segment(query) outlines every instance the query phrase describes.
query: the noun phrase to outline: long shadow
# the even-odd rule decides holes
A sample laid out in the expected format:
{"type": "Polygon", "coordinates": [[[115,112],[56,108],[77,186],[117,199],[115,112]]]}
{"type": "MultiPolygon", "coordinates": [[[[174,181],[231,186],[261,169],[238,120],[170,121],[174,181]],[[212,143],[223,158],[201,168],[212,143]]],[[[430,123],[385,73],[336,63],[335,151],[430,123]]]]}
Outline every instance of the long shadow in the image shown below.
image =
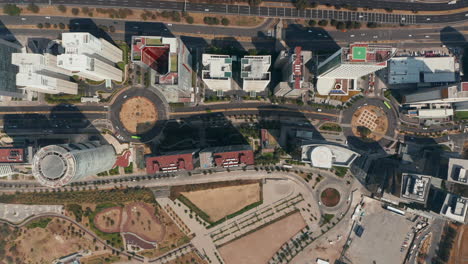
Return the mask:
{"type": "Polygon", "coordinates": [[[170,37],[174,37],[170,30],[164,23],[150,22],[143,22],[127,21],[124,27],[125,35],[124,39],[127,44],[131,45],[132,36],[155,36],[170,37]]]}
{"type": "Polygon", "coordinates": [[[102,38],[115,45],[115,43],[108,33],[107,34],[108,27],[107,29],[102,26],[98,26],[93,19],[85,18],[78,18],[74,19],[70,19],[69,24],[69,28],[70,32],[86,32],[91,34],[96,37],[101,38],[102,38]]]}
{"type": "Polygon", "coordinates": [[[465,48],[466,46],[466,39],[464,35],[456,29],[450,26],[448,26],[443,28],[440,32],[440,40],[446,47],[450,49],[459,48],[465,48]]]}
{"type": "Polygon", "coordinates": [[[331,53],[337,51],[340,47],[333,39],[328,33],[327,31],[320,27],[306,27],[302,25],[296,24],[290,24],[286,29],[286,34],[285,41],[288,46],[291,47],[301,46],[304,50],[310,50],[315,53],[319,53],[324,52],[331,53]]]}
{"type": "Polygon", "coordinates": [[[7,114],[3,115],[4,132],[13,139],[13,144],[20,143],[26,144],[34,142],[35,147],[40,147],[45,145],[96,140],[103,144],[108,143],[101,135],[99,129],[92,124],[93,120],[106,118],[106,112],[100,113],[84,113],[83,110],[92,109],[85,106],[79,108],[73,105],[67,104],[59,104],[51,108],[47,107],[41,107],[40,113],[22,114],[7,114]]]}
{"type": "Polygon", "coordinates": [[[0,20],[0,38],[7,41],[11,42],[17,45],[21,45],[20,42],[16,39],[15,35],[11,32],[3,22],[4,21],[0,20]]]}

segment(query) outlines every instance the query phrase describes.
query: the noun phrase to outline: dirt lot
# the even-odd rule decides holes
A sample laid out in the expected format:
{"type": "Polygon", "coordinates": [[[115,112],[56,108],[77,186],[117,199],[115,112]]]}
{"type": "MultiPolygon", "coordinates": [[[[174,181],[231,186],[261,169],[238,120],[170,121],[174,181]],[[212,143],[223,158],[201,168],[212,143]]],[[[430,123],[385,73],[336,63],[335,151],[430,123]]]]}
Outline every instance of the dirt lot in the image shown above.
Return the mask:
{"type": "Polygon", "coordinates": [[[208,262],[206,261],[201,259],[196,253],[192,252],[190,252],[190,253],[179,256],[175,259],[165,263],[168,264],[184,264],[188,263],[195,264],[205,264],[208,262]]]}
{"type": "Polygon", "coordinates": [[[371,132],[371,134],[367,136],[367,139],[371,141],[378,141],[384,137],[387,131],[388,127],[388,119],[384,111],[375,106],[369,105],[360,108],[354,113],[351,122],[352,130],[354,135],[358,137],[362,137],[361,136],[357,129],[358,126],[363,126],[368,128],[371,132]]]}
{"type": "Polygon", "coordinates": [[[55,218],[44,228],[37,227],[30,229],[23,227],[22,229],[21,227],[22,233],[15,241],[18,253],[16,255],[23,261],[20,263],[50,263],[55,259],[68,254],[87,249],[91,250],[95,250],[95,249],[92,237],[82,232],[78,232],[79,228],[65,221],[55,218]]]}
{"type": "Polygon", "coordinates": [[[133,97],[125,102],[122,106],[119,116],[120,120],[128,131],[134,134],[141,134],[146,132],[152,129],[158,118],[157,108],[154,103],[146,98],[142,97],[133,97]]]}
{"type": "Polygon", "coordinates": [[[273,223],[254,232],[231,242],[219,248],[220,253],[226,264],[239,264],[237,263],[250,264],[267,263],[269,260],[282,245],[285,242],[306,226],[306,224],[300,213],[297,212],[273,223]]]}
{"type": "Polygon", "coordinates": [[[417,263],[420,264],[424,264],[425,262],[425,257],[430,247],[432,238],[432,234],[428,234],[430,235],[425,239],[420,247],[418,254],[417,263]]]}
{"type": "Polygon", "coordinates": [[[127,217],[127,219],[122,229],[122,232],[130,232],[135,234],[148,241],[153,242],[159,242],[163,240],[165,236],[165,226],[162,225],[161,222],[155,215],[154,209],[150,206],[146,204],[142,203],[133,203],[125,206],[125,210],[127,217]]]}
{"type": "Polygon", "coordinates": [[[340,199],[340,194],[336,189],[330,188],[328,188],[324,190],[321,195],[321,200],[324,205],[328,207],[332,207],[337,205],[339,203],[340,199]]]}
{"type": "Polygon", "coordinates": [[[457,232],[458,232],[453,244],[453,246],[448,264],[460,264],[465,263],[468,258],[468,225],[464,225],[459,227],[458,226],[457,232]]]}
{"type": "Polygon", "coordinates": [[[180,193],[187,198],[194,204],[208,215],[212,221],[216,221],[228,215],[240,210],[246,206],[261,200],[260,184],[256,183],[243,185],[224,187],[180,193]]]}
{"type": "Polygon", "coordinates": [[[122,208],[120,207],[113,207],[105,209],[97,214],[96,215],[94,219],[94,222],[97,228],[102,231],[105,232],[109,233],[120,232],[121,216],[122,212],[122,208]]]}

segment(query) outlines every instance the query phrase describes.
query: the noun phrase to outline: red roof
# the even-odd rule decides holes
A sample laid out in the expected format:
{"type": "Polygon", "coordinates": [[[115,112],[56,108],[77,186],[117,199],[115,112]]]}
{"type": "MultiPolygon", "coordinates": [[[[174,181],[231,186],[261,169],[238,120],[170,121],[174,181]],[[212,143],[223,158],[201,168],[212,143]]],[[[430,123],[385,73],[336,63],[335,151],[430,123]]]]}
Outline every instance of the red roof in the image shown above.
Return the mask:
{"type": "Polygon", "coordinates": [[[294,87],[295,89],[299,89],[301,88],[302,72],[302,66],[303,62],[301,53],[302,49],[302,48],[298,46],[298,47],[295,48],[295,53],[296,57],[294,62],[293,63],[293,69],[294,83],[295,81],[294,87]]]}
{"type": "Polygon", "coordinates": [[[19,163],[24,162],[24,149],[20,148],[0,148],[0,163],[19,163]]]}
{"type": "Polygon", "coordinates": [[[462,91],[468,91],[468,82],[463,82],[461,83],[462,91]]]}
{"type": "Polygon", "coordinates": [[[182,170],[193,170],[194,166],[193,165],[193,153],[184,153],[186,154],[166,155],[151,157],[146,158],[146,169],[148,174],[153,174],[159,172],[168,172],[182,170]]]}
{"type": "Polygon", "coordinates": [[[254,158],[253,151],[251,150],[245,150],[241,151],[224,152],[220,153],[213,153],[213,155],[216,166],[223,167],[230,167],[237,166],[241,164],[248,165],[253,165],[254,163],[254,158]]]}
{"type": "Polygon", "coordinates": [[[149,47],[147,46],[141,49],[141,61],[160,73],[167,73],[168,69],[169,51],[169,47],[165,46],[159,47],[149,47]]]}

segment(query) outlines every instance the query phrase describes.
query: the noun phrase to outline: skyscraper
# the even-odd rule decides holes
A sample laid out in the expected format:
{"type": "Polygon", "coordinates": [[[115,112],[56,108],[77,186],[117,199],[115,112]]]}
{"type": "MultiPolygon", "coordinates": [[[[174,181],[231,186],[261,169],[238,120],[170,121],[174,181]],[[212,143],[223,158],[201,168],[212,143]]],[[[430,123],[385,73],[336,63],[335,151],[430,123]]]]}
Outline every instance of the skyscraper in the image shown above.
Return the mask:
{"type": "Polygon", "coordinates": [[[72,73],[82,77],[97,81],[107,79],[111,79],[117,81],[122,81],[122,71],[114,66],[115,64],[123,60],[123,54],[122,50],[103,39],[95,37],[89,33],[77,32],[79,33],[62,33],[62,45],[65,49],[65,53],[58,56],[57,66],[72,71],[72,73]]]}
{"type": "Polygon", "coordinates": [[[15,97],[24,97],[24,96],[21,90],[17,89],[16,84],[16,74],[19,68],[12,64],[12,54],[21,51],[21,46],[7,41],[0,38],[0,58],[1,56],[0,65],[0,76],[1,74],[0,83],[0,96],[15,97]]]}
{"type": "Polygon", "coordinates": [[[318,81],[317,84],[317,90],[319,94],[324,95],[332,94],[335,95],[346,95],[349,88],[348,80],[355,80],[361,77],[387,67],[387,61],[395,55],[397,49],[392,47],[377,45],[372,45],[361,43],[355,43],[346,48],[342,48],[329,57],[324,61],[318,65],[317,72],[318,81]]]}
{"type": "Polygon", "coordinates": [[[32,164],[32,169],[34,177],[43,185],[49,187],[59,187],[84,178],[110,169],[115,165],[116,159],[116,154],[114,148],[110,145],[101,145],[97,142],[84,142],[84,143],[56,145],[51,145],[41,148],[34,156],[32,164]]]}

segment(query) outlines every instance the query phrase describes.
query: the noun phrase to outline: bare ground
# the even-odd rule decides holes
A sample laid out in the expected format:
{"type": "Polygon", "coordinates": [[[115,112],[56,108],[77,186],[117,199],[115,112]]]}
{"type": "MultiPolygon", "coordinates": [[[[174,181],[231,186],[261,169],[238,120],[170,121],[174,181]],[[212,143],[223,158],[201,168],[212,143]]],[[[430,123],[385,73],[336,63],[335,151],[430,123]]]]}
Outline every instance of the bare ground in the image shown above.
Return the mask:
{"type": "Polygon", "coordinates": [[[252,233],[233,241],[219,248],[219,251],[226,264],[250,264],[267,263],[270,259],[284,243],[306,226],[306,224],[299,211],[295,213],[275,222],[252,233]]]}

